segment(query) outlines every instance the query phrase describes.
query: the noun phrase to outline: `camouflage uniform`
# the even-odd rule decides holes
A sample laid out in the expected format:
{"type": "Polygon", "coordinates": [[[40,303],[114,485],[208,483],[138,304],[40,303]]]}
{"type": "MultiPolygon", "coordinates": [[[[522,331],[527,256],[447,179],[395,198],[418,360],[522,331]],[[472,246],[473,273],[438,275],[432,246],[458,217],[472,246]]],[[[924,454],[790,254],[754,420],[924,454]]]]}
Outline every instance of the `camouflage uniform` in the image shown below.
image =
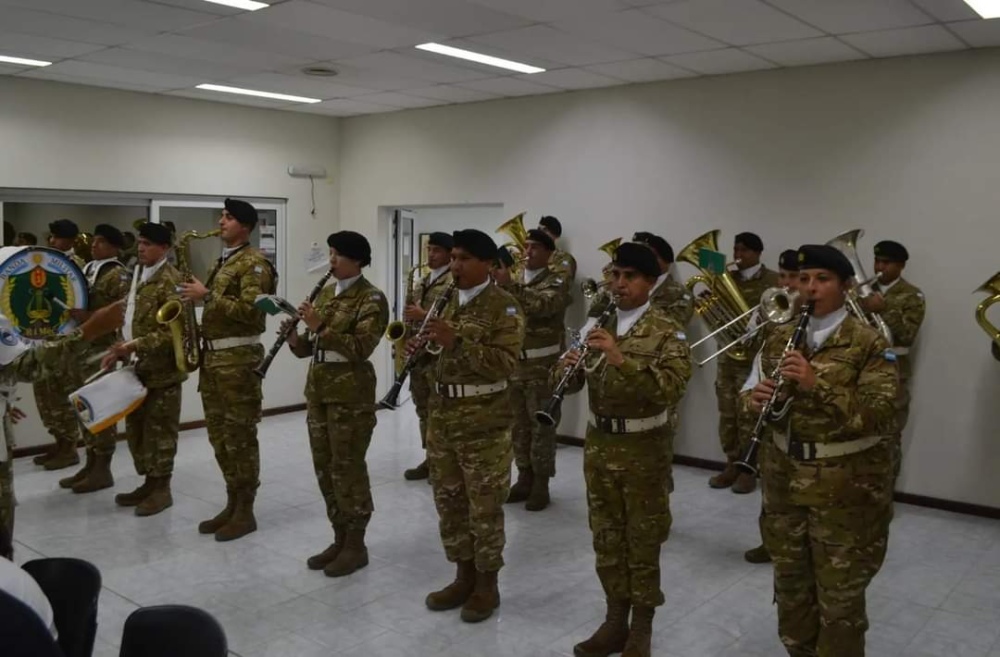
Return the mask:
{"type": "MultiPolygon", "coordinates": [[[[791,657],[863,657],[864,635],[868,625],[865,609],[865,590],[883,562],[892,510],[892,442],[886,439],[893,427],[898,378],[895,363],[883,339],[870,328],[849,315],[816,351],[804,350],[818,377],[813,390],[795,392],[784,418],[770,422],[771,438],[765,443],[761,455],[764,512],[761,518],[761,531],[773,564],[780,639],[791,657]]],[[[784,325],[775,329],[762,350],[762,373],[771,373],[779,361],[794,326],[784,325]]],[[[749,391],[740,397],[744,412],[751,412],[749,391]]]]}
{"type": "MultiPolygon", "coordinates": [[[[694,309],[694,302],[692,297],[685,287],[668,274],[663,283],[650,292],[649,298],[651,305],[658,307],[681,327],[686,327],[693,317],[694,309]]],[[[588,309],[587,317],[598,318],[605,309],[610,299],[609,295],[606,291],[602,290],[588,309]]]]}
{"type": "Polygon", "coordinates": [[[335,285],[324,286],[313,306],[326,325],[318,336],[302,335],[294,353],[300,357],[312,357],[305,389],[308,431],[315,472],[330,522],[336,531],[364,531],[373,511],[370,483],[365,459],[375,425],[375,370],[369,359],[382,337],[388,324],[388,306],[384,294],[364,278],[360,278],[338,296],[335,285]]]}
{"type": "MultiPolygon", "coordinates": [[[[409,378],[411,394],[418,417],[422,448],[427,448],[427,435],[428,407],[431,390],[430,372],[434,360],[428,355],[422,357],[411,371],[409,378]]],[[[447,271],[431,283],[429,274],[420,280],[419,285],[415,287],[407,297],[406,304],[414,304],[420,306],[424,311],[429,310],[452,281],[452,275],[447,271]]],[[[409,335],[419,327],[418,324],[410,327],[409,335]]]]}
{"type": "Polygon", "coordinates": [[[577,270],[577,264],[575,258],[568,252],[557,248],[552,253],[550,257],[548,268],[559,277],[563,280],[567,292],[571,293],[577,270]]]}
{"type": "Polygon", "coordinates": [[[440,534],[447,558],[452,562],[474,562],[477,572],[496,572],[502,567],[505,541],[503,504],[507,496],[511,458],[511,428],[513,416],[508,392],[504,388],[516,369],[524,337],[524,317],[514,298],[497,286],[489,284],[464,306],[459,305],[459,292],[453,296],[442,315],[454,328],[457,335],[455,346],[443,351],[434,367],[427,448],[431,481],[440,522],[440,534]],[[461,397],[469,386],[498,386],[498,392],[461,397]]]}

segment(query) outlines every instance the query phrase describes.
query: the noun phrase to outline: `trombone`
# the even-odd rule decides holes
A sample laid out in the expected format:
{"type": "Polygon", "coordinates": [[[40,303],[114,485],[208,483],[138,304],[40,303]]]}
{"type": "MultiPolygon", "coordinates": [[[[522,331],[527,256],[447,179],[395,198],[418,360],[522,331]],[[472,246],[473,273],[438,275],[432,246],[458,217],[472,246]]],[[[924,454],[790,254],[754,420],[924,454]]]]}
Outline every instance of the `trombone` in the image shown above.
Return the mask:
{"type": "Polygon", "coordinates": [[[797,307],[801,299],[800,293],[779,287],[768,288],[762,295],[760,303],[749,310],[734,318],[694,343],[690,347],[692,351],[701,344],[723,332],[733,325],[754,313],[758,313],[761,321],[755,326],[748,328],[744,333],[704,359],[696,362],[699,367],[703,366],[715,358],[738,344],[744,344],[755,336],[768,324],[782,324],[791,320],[795,315],[797,307]]]}
{"type": "Polygon", "coordinates": [[[996,360],[1000,360],[1000,328],[988,321],[986,317],[986,313],[989,308],[1000,301],[1000,272],[999,271],[974,291],[979,292],[985,292],[991,295],[978,304],[975,315],[978,323],[991,339],[992,343],[991,348],[992,354],[996,360]]]}

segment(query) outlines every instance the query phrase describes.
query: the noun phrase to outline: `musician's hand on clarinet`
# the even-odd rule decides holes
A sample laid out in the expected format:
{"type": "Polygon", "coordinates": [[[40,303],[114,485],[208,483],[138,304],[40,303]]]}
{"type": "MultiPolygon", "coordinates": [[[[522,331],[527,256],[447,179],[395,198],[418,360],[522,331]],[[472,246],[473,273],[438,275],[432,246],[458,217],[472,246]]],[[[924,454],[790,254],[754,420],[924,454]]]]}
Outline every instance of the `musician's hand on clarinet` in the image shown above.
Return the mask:
{"type": "Polygon", "coordinates": [[[178,286],[182,298],[186,301],[200,301],[208,294],[209,290],[199,279],[192,277],[191,281],[178,286]]]}
{"type": "Polygon", "coordinates": [[[409,357],[423,347],[427,340],[423,336],[420,335],[414,336],[408,339],[405,344],[405,355],[409,357]]]}
{"type": "Polygon", "coordinates": [[[408,322],[422,322],[428,312],[418,305],[410,303],[404,308],[403,317],[408,322]]]}
{"type": "Polygon", "coordinates": [[[781,373],[783,377],[798,384],[798,388],[805,391],[811,390],[816,385],[816,373],[807,359],[798,351],[790,351],[784,357],[781,366],[781,373]]]}
{"type": "Polygon", "coordinates": [[[617,345],[615,339],[606,329],[600,328],[594,328],[588,335],[586,341],[588,346],[601,351],[605,353],[607,365],[616,367],[620,365],[624,362],[624,357],[617,345]]]}
{"type": "Polygon", "coordinates": [[[764,406],[771,398],[774,392],[776,384],[774,380],[770,379],[765,379],[758,382],[751,392],[751,407],[754,412],[758,413],[762,412],[764,406]]]}
{"type": "Polygon", "coordinates": [[[309,328],[309,330],[315,333],[323,323],[322,317],[318,314],[313,306],[310,302],[305,301],[298,308],[299,315],[304,324],[309,328]]]}
{"type": "Polygon", "coordinates": [[[457,336],[454,329],[449,322],[439,317],[436,317],[428,321],[426,328],[427,339],[436,343],[445,348],[449,348],[453,347],[457,336]]]}
{"type": "Polygon", "coordinates": [[[291,318],[287,318],[281,322],[278,332],[279,336],[287,333],[286,342],[293,350],[299,345],[299,336],[297,331],[289,329],[295,322],[295,320],[291,318]]]}
{"type": "Polygon", "coordinates": [[[577,349],[571,349],[563,355],[560,365],[564,368],[574,367],[581,357],[581,352],[577,349]]]}

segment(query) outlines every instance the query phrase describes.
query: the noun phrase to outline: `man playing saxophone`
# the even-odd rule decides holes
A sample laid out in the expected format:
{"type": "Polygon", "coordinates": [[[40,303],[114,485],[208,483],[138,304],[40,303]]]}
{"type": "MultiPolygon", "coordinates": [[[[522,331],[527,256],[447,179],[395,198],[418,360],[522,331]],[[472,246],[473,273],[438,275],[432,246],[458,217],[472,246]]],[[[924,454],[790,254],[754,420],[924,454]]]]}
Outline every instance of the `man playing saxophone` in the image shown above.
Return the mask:
{"type": "MultiPolygon", "coordinates": [[[[257,430],[262,408],[262,379],[253,373],[265,354],[259,338],[266,329],[264,313],[253,305],[258,295],[276,292],[277,277],[272,265],[248,240],[258,221],[257,211],[250,203],[235,199],[226,199],[218,224],[223,248],[222,254],[210,271],[205,285],[195,277],[181,286],[183,298],[189,302],[202,301],[204,306],[200,331],[204,349],[199,383],[209,438],[226,485],[227,501],[225,508],[216,516],[199,524],[198,531],[203,534],[214,534],[217,541],[233,540],[255,531],[257,526],[253,508],[259,481],[259,453],[257,430]]],[[[184,269],[187,265],[185,249],[178,248],[178,257],[184,269]]]]}

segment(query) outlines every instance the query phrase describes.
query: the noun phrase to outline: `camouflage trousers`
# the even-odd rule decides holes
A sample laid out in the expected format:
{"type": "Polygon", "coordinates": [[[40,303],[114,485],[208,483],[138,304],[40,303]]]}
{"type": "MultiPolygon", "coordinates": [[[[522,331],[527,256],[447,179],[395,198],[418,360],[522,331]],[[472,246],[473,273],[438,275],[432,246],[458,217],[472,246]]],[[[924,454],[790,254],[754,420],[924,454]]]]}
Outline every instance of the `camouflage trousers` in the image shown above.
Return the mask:
{"type": "Polygon", "coordinates": [[[427,366],[418,366],[413,369],[409,377],[411,396],[417,413],[422,448],[427,449],[427,428],[429,413],[429,403],[431,392],[431,382],[429,376],[429,370],[427,366]]]}
{"type": "Polygon", "coordinates": [[[512,380],[510,388],[510,399],[514,414],[514,423],[512,429],[512,438],[515,463],[520,471],[531,468],[535,475],[550,477],[555,476],[556,428],[543,425],[535,419],[535,412],[544,409],[552,394],[552,390],[547,379],[512,380]]]}
{"type": "Polygon", "coordinates": [[[177,448],[181,407],[181,385],[177,384],[162,388],[150,388],[146,398],[140,407],[126,418],[126,428],[127,442],[138,474],[153,477],[164,477],[172,474],[174,458],[177,448]]]}
{"type": "Polygon", "coordinates": [[[63,371],[57,376],[50,376],[33,381],[33,390],[39,415],[45,428],[53,437],[57,445],[71,444],[75,447],[80,437],[81,428],[77,414],[68,399],[69,394],[80,387],[79,376],[63,371]]]}
{"type": "Polygon", "coordinates": [[[508,493],[512,455],[510,432],[508,428],[480,428],[467,418],[460,416],[444,422],[437,412],[431,413],[427,449],[430,478],[439,519],[439,531],[447,559],[452,562],[474,560],[476,569],[481,572],[499,571],[504,563],[505,530],[503,505],[508,493]]]}
{"type": "Polygon", "coordinates": [[[752,365],[739,363],[724,355],[719,359],[715,386],[719,416],[719,437],[721,447],[730,463],[740,458],[749,440],[746,430],[747,423],[741,416],[738,399],[740,390],[748,378],[752,365]]]}
{"type": "MultiPolygon", "coordinates": [[[[894,404],[896,412],[895,417],[895,427],[896,433],[892,436],[893,446],[893,468],[894,476],[898,477],[901,468],[902,456],[902,433],[907,425],[911,398],[909,389],[910,379],[910,366],[908,360],[900,364],[900,377],[896,400],[894,404]]],[[[901,360],[908,357],[902,355],[901,360]]]]}
{"type": "Polygon", "coordinates": [[[349,529],[366,529],[374,508],[366,458],[376,421],[373,404],[348,406],[336,403],[314,403],[310,401],[307,406],[307,425],[314,468],[319,488],[325,502],[328,518],[333,526],[349,529]]]}
{"type": "MultiPolygon", "coordinates": [[[[4,412],[2,420],[5,437],[1,438],[6,441],[6,459],[0,462],[0,525],[5,526],[12,537],[13,534],[15,507],[16,503],[13,486],[13,451],[14,447],[13,434],[13,425],[8,412],[4,412]]],[[[7,403],[0,400],[0,404],[7,403]]]]}
{"type": "Polygon", "coordinates": [[[775,598],[778,607],[779,637],[791,657],[864,657],[867,625],[865,590],[884,562],[892,510],[892,443],[885,439],[874,447],[856,454],[807,462],[795,462],[768,441],[761,454],[763,506],[760,524],[765,546],[773,561],[775,598]]]}
{"type": "Polygon", "coordinates": [[[586,484],[590,527],[593,537],[597,573],[607,597],[612,600],[629,601],[635,606],[655,607],[665,603],[660,581],[660,546],[667,540],[672,521],[667,490],[670,462],[665,458],[664,441],[668,440],[668,430],[663,428],[638,434],[618,435],[605,434],[588,425],[584,449],[584,473],[586,484]]]}
{"type": "Polygon", "coordinates": [[[209,440],[228,489],[254,491],[259,487],[259,476],[260,464],[257,428],[262,412],[262,379],[253,373],[255,364],[208,367],[200,369],[199,387],[204,409],[209,440]]]}

